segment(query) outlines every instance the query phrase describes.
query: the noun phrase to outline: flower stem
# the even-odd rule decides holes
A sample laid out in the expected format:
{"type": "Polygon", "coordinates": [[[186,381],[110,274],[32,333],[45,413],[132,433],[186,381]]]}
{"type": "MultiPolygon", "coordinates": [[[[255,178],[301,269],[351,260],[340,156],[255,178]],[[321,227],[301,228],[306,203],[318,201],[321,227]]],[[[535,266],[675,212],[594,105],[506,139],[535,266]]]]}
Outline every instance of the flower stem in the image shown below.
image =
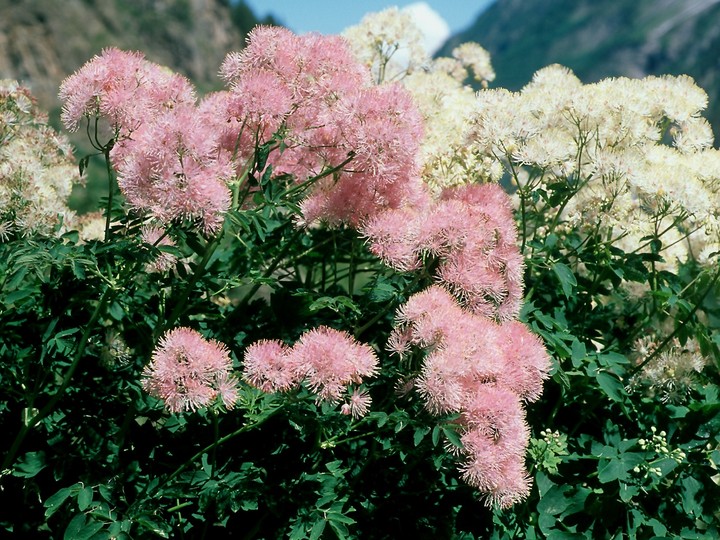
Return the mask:
{"type": "Polygon", "coordinates": [[[104,238],[106,242],[110,239],[110,226],[112,217],[114,188],[113,175],[109,154],[111,146],[103,147],[103,154],[105,159],[107,175],[108,175],[108,198],[104,238]]]}

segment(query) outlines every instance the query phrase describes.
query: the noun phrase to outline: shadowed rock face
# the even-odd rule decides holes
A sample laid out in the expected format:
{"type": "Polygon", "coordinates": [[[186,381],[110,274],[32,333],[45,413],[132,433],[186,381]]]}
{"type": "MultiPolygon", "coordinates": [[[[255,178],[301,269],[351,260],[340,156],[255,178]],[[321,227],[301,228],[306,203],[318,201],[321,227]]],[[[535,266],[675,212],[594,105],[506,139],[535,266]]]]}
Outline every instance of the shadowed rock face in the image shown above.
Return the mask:
{"type": "Polygon", "coordinates": [[[0,0],[0,78],[18,79],[29,86],[43,108],[51,110],[58,106],[56,95],[61,81],[105,47],[111,46],[144,52],[149,60],[165,65],[186,75],[203,90],[221,87],[221,82],[217,75],[219,66],[227,52],[243,47],[245,34],[257,21],[253,19],[240,27],[231,16],[231,10],[226,0],[62,0],[0,0]]]}
{"type": "Polygon", "coordinates": [[[708,92],[710,100],[707,116],[715,128],[717,139],[720,123],[720,0],[617,0],[602,2],[595,0],[500,0],[479,16],[470,28],[450,40],[439,54],[447,54],[455,45],[464,41],[477,41],[490,51],[497,78],[493,85],[517,90],[528,82],[537,69],[553,63],[559,63],[570,68],[585,82],[594,82],[605,77],[618,76],[640,77],[652,74],[689,74],[708,92]]]}

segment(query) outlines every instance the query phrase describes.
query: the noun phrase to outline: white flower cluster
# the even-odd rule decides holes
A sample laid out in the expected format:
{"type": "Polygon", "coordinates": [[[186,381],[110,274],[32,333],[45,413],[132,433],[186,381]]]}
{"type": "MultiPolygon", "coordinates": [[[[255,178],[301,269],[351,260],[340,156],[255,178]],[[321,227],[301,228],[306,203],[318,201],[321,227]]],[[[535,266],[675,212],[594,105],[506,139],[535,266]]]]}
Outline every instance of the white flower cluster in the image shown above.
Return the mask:
{"type": "Polygon", "coordinates": [[[489,53],[476,43],[465,43],[452,50],[452,56],[430,59],[422,47],[422,35],[409,14],[396,8],[389,9],[366,16],[359,25],[346,29],[343,35],[349,42],[356,58],[369,67],[378,83],[399,80],[412,94],[423,117],[425,132],[421,147],[422,176],[427,185],[437,194],[443,188],[479,181],[497,181],[503,173],[502,165],[489,156],[481,154],[467,145],[471,117],[470,113],[475,107],[476,98],[474,89],[464,83],[470,75],[484,87],[496,77],[491,65],[489,53]]]}
{"type": "Polygon", "coordinates": [[[370,69],[377,83],[399,80],[408,74],[425,66],[430,59],[423,45],[423,36],[420,30],[415,24],[410,13],[393,7],[380,12],[367,14],[358,25],[352,26],[343,31],[342,36],[348,41],[355,57],[370,69]]]}
{"type": "Polygon", "coordinates": [[[652,425],[651,430],[652,434],[651,439],[639,439],[638,444],[643,451],[654,453],[654,458],[650,461],[634,467],[633,471],[637,474],[653,475],[659,477],[663,475],[662,469],[655,464],[664,459],[671,459],[678,464],[682,463],[686,460],[687,456],[686,452],[679,448],[670,448],[666,431],[658,431],[656,427],[652,425]]]}
{"type": "MultiPolygon", "coordinates": [[[[701,353],[699,344],[693,339],[689,339],[683,346],[675,338],[669,345],[647,363],[630,381],[629,389],[643,389],[652,397],[658,397],[663,403],[681,403],[687,400],[697,375],[702,372],[706,364],[706,359],[701,353]]],[[[657,348],[657,344],[652,336],[647,336],[638,340],[635,345],[635,362],[639,364],[643,362],[652,355],[657,348]]]]}
{"type": "Polygon", "coordinates": [[[566,222],[594,227],[600,222],[631,251],[643,247],[644,238],[663,231],[662,254],[670,267],[691,255],[705,257],[715,248],[720,237],[720,153],[712,147],[713,139],[709,123],[699,115],[707,104],[707,94],[688,76],[647,77],[642,79],[615,78],[584,85],[566,68],[555,65],[538,71],[531,82],[516,94],[502,89],[479,92],[473,128],[469,134],[468,145],[504,166],[518,185],[521,195],[539,187],[562,184],[573,190],[575,195],[562,210],[562,217],[566,222]]]}
{"type": "Polygon", "coordinates": [[[78,170],[72,159],[72,152],[69,142],[47,125],[47,117],[39,112],[28,90],[14,81],[0,80],[0,241],[5,241],[13,234],[27,235],[35,233],[51,234],[60,223],[72,217],[72,213],[67,204],[73,185],[80,181],[78,170]]]}

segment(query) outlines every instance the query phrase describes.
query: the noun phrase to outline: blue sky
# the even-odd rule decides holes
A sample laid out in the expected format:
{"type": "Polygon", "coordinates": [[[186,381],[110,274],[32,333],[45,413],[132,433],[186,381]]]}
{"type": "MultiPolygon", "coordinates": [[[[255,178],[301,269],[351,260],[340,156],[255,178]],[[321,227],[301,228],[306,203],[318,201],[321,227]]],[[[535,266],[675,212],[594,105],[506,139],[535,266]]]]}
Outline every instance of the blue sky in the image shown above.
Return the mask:
{"type": "MultiPolygon", "coordinates": [[[[272,12],[279,21],[297,33],[313,31],[328,34],[337,34],[345,28],[359,22],[365,13],[379,11],[392,6],[403,7],[417,2],[419,0],[364,0],[360,1],[316,0],[244,0],[260,18],[272,12]]],[[[494,0],[426,0],[427,4],[447,22],[452,33],[463,30],[472,23],[483,8],[494,0]]]]}

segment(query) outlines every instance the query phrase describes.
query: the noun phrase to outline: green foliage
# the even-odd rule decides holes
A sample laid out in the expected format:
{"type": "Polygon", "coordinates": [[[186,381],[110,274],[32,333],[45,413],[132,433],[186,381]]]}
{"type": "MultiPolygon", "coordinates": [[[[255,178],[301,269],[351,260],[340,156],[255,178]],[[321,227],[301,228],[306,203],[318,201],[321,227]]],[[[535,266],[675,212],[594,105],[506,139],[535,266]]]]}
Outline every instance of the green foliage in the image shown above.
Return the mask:
{"type": "Polygon", "coordinates": [[[526,300],[521,317],[544,341],[553,362],[542,398],[528,406],[530,498],[505,511],[485,507],[460,477],[455,455],[462,446],[457,416],[432,417],[412,387],[413,364],[385,351],[396,308],[433,281],[426,267],[415,273],[392,272],[371,255],[355,231],[346,228],[296,227],[302,192],[320,177],[297,186],[265,166],[275,140],[259,146],[246,175],[233,181],[233,205],[218,236],[208,238],[197,231],[196,223],[174,222],[166,231],[174,245],[142,242],[143,219],[123,207],[111,176],[103,240],[87,240],[76,231],[24,238],[12,231],[0,244],[0,424],[5,434],[1,475],[3,506],[21,509],[0,519],[4,531],[22,537],[69,538],[220,538],[241,531],[247,538],[399,538],[407,536],[450,538],[717,538],[720,533],[720,411],[718,269],[689,262],[676,266],[665,264],[662,232],[643,238],[650,250],[623,251],[603,224],[572,227],[563,221],[562,210],[577,190],[571,181],[521,187],[516,195],[525,267],[526,300]],[[242,381],[233,410],[215,406],[173,415],[142,389],[143,370],[164,332],[185,325],[227,345],[238,370],[247,346],[263,338],[292,343],[308,329],[322,325],[345,330],[376,349],[382,369],[367,386],[374,404],[361,419],[344,413],[338,403],[319,403],[307,387],[267,394],[242,381]],[[178,259],[171,270],[151,273],[149,265],[163,254],[178,259]],[[681,365],[688,357],[704,359],[705,367],[681,378],[681,365]]]}
{"type": "Polygon", "coordinates": [[[690,262],[671,272],[662,257],[662,235],[646,239],[649,246],[659,246],[646,254],[625,252],[613,245],[613,236],[600,228],[567,228],[558,217],[566,198],[574,196],[571,187],[555,186],[552,196],[541,188],[519,193],[521,225],[527,257],[526,283],[528,300],[521,315],[545,341],[554,359],[552,377],[540,401],[529,409],[529,423],[541,435],[531,440],[529,452],[536,487],[530,500],[511,514],[497,519],[496,538],[715,538],[719,534],[720,516],[716,503],[720,490],[714,459],[719,444],[718,387],[718,359],[717,318],[718,269],[712,266],[701,268],[690,262]],[[704,356],[706,367],[701,373],[695,372],[684,392],[665,395],[656,392],[658,370],[647,372],[654,362],[677,362],[677,372],[663,371],[664,384],[681,385],[680,362],[689,349],[704,356]],[[653,351],[640,352],[637,345],[648,336],[657,336],[653,351]],[[535,204],[544,200],[549,206],[535,204]]]}

